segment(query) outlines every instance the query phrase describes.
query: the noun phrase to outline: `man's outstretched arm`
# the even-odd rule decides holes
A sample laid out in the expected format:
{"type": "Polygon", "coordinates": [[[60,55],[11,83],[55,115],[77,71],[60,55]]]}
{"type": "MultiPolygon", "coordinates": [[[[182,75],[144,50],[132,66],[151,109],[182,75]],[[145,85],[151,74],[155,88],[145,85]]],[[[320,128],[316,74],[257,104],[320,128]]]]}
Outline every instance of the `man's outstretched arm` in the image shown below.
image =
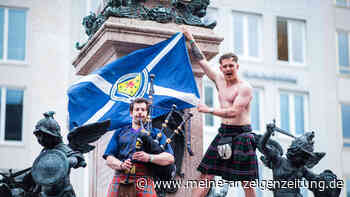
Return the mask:
{"type": "Polygon", "coordinates": [[[182,31],[185,37],[190,41],[191,47],[191,52],[196,61],[198,61],[198,62],[200,66],[208,77],[210,79],[215,83],[216,83],[217,76],[218,74],[214,69],[210,67],[209,63],[202,52],[197,45],[193,36],[189,30],[186,27],[182,26],[182,31]]]}

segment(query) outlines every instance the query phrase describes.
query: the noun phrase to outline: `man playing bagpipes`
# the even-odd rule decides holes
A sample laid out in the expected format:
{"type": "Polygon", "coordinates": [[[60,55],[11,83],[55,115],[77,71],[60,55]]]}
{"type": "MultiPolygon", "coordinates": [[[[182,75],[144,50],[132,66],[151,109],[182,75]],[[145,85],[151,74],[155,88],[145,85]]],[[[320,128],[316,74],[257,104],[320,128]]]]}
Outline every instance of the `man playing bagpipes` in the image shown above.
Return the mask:
{"type": "Polygon", "coordinates": [[[152,165],[164,166],[168,166],[174,163],[173,151],[169,143],[166,143],[166,136],[153,127],[149,132],[143,128],[143,124],[146,123],[147,117],[149,112],[150,104],[148,100],[144,98],[137,98],[130,103],[130,114],[132,118],[132,124],[121,129],[115,132],[109,143],[103,156],[107,164],[112,169],[116,171],[112,181],[109,186],[107,197],[132,196],[148,197],[149,196],[156,197],[156,193],[152,176],[154,173],[151,168],[152,165]],[[135,182],[142,177],[142,181],[146,181],[142,188],[135,182]],[[152,151],[143,149],[142,146],[150,147],[156,149],[152,151]],[[156,146],[153,139],[158,139],[160,145],[156,146]]]}

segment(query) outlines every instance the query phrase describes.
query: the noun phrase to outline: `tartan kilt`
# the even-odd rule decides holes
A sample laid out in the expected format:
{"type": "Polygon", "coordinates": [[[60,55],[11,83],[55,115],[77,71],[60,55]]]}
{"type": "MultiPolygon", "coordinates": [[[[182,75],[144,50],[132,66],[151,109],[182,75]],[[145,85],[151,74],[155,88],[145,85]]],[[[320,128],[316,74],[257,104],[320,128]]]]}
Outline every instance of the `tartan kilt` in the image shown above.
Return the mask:
{"type": "Polygon", "coordinates": [[[250,125],[238,126],[230,125],[226,125],[222,124],[220,128],[218,133],[208,148],[206,153],[197,169],[199,171],[203,174],[210,174],[220,176],[225,180],[234,181],[252,181],[258,179],[258,163],[256,153],[256,144],[250,125]],[[221,159],[219,156],[217,147],[219,144],[221,139],[226,137],[232,138],[232,146],[231,144],[232,154],[229,159],[221,159]]]}
{"type": "Polygon", "coordinates": [[[118,197],[121,195],[120,190],[120,185],[122,185],[125,181],[128,177],[129,182],[128,187],[134,187],[133,191],[137,192],[136,193],[135,195],[128,195],[126,196],[145,197],[157,197],[157,195],[155,189],[154,182],[152,177],[147,175],[145,175],[149,173],[145,173],[146,167],[141,164],[137,163],[133,165],[135,165],[137,170],[135,174],[129,174],[129,178],[128,174],[117,172],[114,176],[111,183],[110,182],[109,187],[107,193],[107,197],[118,197]],[[136,183],[140,180],[139,184],[144,186],[145,187],[141,187],[136,183]],[[141,169],[140,171],[137,169],[141,169]]]}

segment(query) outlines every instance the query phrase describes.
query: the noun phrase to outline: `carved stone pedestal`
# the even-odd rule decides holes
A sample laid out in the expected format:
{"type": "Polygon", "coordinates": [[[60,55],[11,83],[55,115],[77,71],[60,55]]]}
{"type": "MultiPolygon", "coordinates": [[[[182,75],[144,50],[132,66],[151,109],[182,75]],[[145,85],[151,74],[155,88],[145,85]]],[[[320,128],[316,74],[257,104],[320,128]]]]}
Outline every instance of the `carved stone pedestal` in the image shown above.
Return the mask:
{"type": "MultiPolygon", "coordinates": [[[[110,17],[81,51],[79,55],[74,59],[73,65],[75,66],[77,75],[86,75],[103,66],[135,50],[155,44],[169,38],[175,33],[180,31],[179,25],[173,24],[162,24],[151,21],[144,21],[126,18],[116,18],[110,17]]],[[[90,187],[90,197],[101,197],[106,196],[108,185],[112,178],[114,172],[105,165],[105,161],[102,156],[113,133],[109,133],[99,140],[90,160],[89,165],[90,187]]],[[[199,174],[196,168],[201,160],[203,153],[203,131],[202,116],[196,110],[192,109],[194,116],[191,122],[192,134],[191,138],[192,142],[192,149],[195,155],[191,157],[185,152],[182,171],[185,175],[184,181],[198,178],[199,174]]],[[[208,59],[213,58],[219,51],[219,44],[223,39],[215,36],[212,30],[204,28],[187,26],[193,33],[197,43],[208,59]]],[[[192,67],[199,90],[202,90],[202,77],[204,73],[197,64],[193,63],[192,67]]],[[[191,189],[182,188],[174,195],[168,195],[171,196],[191,197],[191,189]]]]}

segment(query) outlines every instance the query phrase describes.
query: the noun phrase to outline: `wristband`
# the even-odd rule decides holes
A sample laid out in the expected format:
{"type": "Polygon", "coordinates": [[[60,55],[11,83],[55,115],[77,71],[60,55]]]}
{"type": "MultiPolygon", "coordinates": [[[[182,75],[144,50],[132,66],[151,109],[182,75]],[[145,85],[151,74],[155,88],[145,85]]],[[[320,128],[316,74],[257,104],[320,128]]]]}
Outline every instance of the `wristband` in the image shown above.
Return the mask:
{"type": "Polygon", "coordinates": [[[213,114],[214,112],[214,108],[209,108],[209,113],[213,114]]]}
{"type": "Polygon", "coordinates": [[[193,39],[188,41],[190,42],[191,46],[194,42],[195,44],[195,40],[193,39]]]}
{"type": "Polygon", "coordinates": [[[154,156],[150,154],[149,163],[150,163],[154,160],[154,156]]]}

